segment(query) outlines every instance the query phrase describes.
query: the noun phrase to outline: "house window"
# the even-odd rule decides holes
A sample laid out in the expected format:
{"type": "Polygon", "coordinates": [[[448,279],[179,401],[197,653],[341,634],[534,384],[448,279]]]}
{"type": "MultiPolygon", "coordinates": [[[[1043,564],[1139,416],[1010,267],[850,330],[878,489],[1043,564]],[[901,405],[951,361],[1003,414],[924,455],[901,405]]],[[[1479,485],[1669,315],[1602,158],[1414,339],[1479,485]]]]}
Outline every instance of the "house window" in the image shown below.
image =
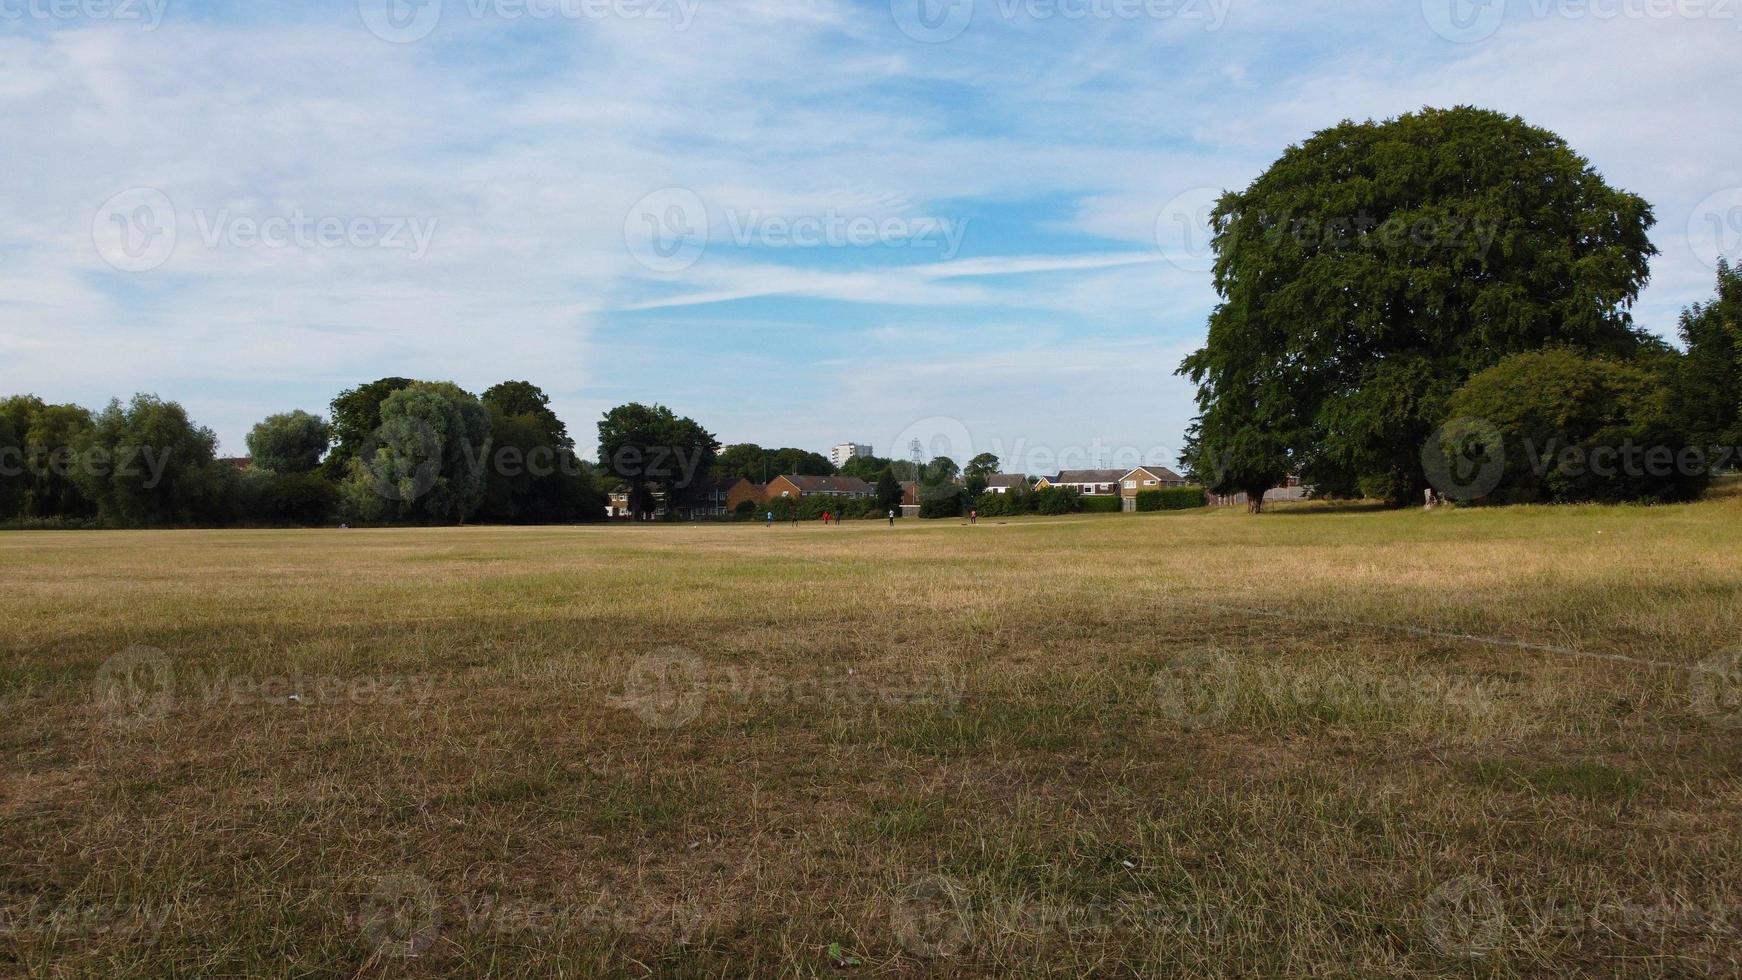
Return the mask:
{"type": "Polygon", "coordinates": [[[1145,486],[1153,486],[1157,485],[1158,481],[1153,479],[1145,481],[1145,486]]]}
{"type": "Polygon", "coordinates": [[[1137,485],[1137,481],[1133,480],[1129,480],[1124,482],[1124,486],[1128,489],[1135,489],[1137,485]]]}

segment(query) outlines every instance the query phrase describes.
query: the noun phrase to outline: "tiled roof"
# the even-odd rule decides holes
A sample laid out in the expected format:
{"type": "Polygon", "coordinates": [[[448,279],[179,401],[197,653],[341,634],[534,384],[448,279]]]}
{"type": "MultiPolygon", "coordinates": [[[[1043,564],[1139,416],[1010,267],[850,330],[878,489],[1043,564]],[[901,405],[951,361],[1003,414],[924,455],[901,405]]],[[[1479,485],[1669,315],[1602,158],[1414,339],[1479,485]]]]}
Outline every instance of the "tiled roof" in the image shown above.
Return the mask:
{"type": "Polygon", "coordinates": [[[830,476],[832,477],[784,475],[778,479],[784,479],[798,488],[801,493],[830,493],[871,494],[875,493],[875,486],[859,478],[844,476],[830,476]]]}

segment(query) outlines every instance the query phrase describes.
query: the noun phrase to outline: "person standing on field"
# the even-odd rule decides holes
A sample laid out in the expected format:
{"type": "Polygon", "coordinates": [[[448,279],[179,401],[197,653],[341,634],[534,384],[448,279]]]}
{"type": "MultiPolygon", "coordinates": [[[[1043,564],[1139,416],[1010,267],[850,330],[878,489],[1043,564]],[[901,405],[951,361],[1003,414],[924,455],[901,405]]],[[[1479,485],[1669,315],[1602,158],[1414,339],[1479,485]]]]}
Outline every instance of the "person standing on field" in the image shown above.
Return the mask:
{"type": "Polygon", "coordinates": [[[892,527],[894,526],[895,513],[893,509],[888,511],[888,518],[889,526],[892,527]]]}
{"type": "Polygon", "coordinates": [[[970,525],[977,525],[977,509],[975,509],[970,511],[970,525]]]}
{"type": "Polygon", "coordinates": [[[772,529],[773,518],[773,514],[772,510],[768,510],[766,516],[767,522],[767,526],[772,529]]]}

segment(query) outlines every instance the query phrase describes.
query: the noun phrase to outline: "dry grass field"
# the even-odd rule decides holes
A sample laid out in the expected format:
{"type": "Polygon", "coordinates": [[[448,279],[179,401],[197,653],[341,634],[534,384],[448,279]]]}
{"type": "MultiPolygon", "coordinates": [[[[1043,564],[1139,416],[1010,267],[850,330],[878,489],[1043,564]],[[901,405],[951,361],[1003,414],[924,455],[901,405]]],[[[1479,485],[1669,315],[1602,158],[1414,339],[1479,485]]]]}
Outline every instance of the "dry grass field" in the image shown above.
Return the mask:
{"type": "Polygon", "coordinates": [[[1718,976],[1742,974],[1742,710],[1734,667],[1742,629],[1742,497],[1689,506],[1384,512],[1305,505],[1256,517],[1229,512],[826,527],[698,526],[8,534],[0,537],[0,751],[5,759],[0,807],[0,973],[47,976],[618,976],[915,975],[1718,976]]]}

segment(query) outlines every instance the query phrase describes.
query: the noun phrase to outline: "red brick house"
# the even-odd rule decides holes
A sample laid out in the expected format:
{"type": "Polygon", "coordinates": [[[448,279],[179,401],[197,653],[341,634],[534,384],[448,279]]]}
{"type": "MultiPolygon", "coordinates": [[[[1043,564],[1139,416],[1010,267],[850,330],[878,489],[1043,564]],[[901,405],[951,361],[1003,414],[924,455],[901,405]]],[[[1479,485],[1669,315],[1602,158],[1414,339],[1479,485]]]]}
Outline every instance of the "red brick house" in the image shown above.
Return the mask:
{"type": "Polygon", "coordinates": [[[851,498],[869,498],[877,496],[875,486],[855,477],[839,476],[809,476],[783,475],[768,481],[762,498],[768,500],[783,496],[797,498],[820,496],[851,498]]]}

